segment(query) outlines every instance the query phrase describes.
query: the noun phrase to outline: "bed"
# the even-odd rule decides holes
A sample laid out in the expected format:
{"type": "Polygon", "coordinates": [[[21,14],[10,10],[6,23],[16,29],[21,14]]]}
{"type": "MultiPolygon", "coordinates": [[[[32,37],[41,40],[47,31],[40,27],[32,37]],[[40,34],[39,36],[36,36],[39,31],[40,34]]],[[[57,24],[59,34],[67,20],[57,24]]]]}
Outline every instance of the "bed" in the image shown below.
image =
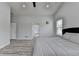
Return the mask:
{"type": "Polygon", "coordinates": [[[42,37],[34,39],[34,44],[33,48],[34,46],[33,51],[33,56],[79,56],[79,28],[78,27],[75,27],[71,28],[67,28],[62,30],[63,34],[63,36],[49,37],[42,37]]]}
{"type": "Polygon", "coordinates": [[[70,40],[64,39],[60,37],[51,37],[47,38],[37,38],[35,43],[33,52],[33,56],[79,56],[79,44],[77,44],[77,43],[70,40]]]}

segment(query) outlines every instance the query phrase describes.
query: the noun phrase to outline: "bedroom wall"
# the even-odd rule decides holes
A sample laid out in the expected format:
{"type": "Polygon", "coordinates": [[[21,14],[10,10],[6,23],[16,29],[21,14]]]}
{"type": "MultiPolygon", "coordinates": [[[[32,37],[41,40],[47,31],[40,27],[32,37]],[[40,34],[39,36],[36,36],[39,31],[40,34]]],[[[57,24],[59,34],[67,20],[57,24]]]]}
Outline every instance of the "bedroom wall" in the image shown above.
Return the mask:
{"type": "Polygon", "coordinates": [[[16,35],[17,39],[21,39],[22,37],[22,39],[28,37],[30,37],[31,39],[32,35],[32,24],[39,23],[40,25],[40,36],[44,36],[42,37],[46,36],[44,37],[49,36],[53,36],[54,31],[53,30],[53,17],[51,16],[19,16],[12,18],[16,20],[16,35]],[[46,19],[49,23],[50,24],[46,24],[46,19]]]}
{"type": "Polygon", "coordinates": [[[2,3],[1,1],[0,6],[0,48],[4,47],[5,46],[10,43],[10,10],[9,6],[5,3],[2,3]]]}
{"type": "Polygon", "coordinates": [[[57,19],[61,17],[64,19],[64,28],[75,27],[79,27],[79,2],[68,2],[64,3],[64,4],[57,14],[55,15],[55,19],[57,19]]]}

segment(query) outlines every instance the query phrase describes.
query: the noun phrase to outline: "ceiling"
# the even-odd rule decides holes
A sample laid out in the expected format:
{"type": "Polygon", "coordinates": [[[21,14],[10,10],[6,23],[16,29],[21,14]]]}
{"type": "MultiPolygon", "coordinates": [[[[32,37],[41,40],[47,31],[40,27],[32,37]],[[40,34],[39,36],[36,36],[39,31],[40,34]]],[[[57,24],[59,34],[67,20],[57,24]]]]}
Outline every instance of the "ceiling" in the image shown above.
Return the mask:
{"type": "Polygon", "coordinates": [[[10,5],[12,15],[17,16],[31,15],[53,15],[60,6],[62,3],[60,2],[36,2],[36,7],[34,9],[33,4],[32,2],[8,2],[9,7],[10,5]],[[25,5],[25,8],[24,8],[21,6],[25,5]],[[47,7],[46,8],[46,6],[47,6],[47,7]]]}

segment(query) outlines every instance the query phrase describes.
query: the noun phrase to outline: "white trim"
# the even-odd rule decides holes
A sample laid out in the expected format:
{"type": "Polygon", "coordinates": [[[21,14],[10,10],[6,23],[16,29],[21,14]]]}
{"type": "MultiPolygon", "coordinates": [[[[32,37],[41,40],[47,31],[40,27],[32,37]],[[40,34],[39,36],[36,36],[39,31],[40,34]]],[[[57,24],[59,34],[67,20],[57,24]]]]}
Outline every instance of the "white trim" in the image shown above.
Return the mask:
{"type": "Polygon", "coordinates": [[[27,38],[16,38],[16,40],[32,40],[33,38],[34,37],[31,37],[27,38]]]}

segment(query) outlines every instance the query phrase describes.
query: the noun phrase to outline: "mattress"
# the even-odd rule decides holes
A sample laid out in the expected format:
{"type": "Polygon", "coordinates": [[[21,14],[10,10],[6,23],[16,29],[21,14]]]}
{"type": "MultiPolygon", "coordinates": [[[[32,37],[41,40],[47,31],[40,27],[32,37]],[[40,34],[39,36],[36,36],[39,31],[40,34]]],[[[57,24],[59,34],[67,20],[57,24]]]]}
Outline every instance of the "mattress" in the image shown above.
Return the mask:
{"type": "Polygon", "coordinates": [[[63,39],[59,37],[54,37],[46,38],[48,37],[44,38],[39,38],[35,39],[36,41],[34,44],[33,56],[79,56],[79,45],[69,41],[63,39]]]}

